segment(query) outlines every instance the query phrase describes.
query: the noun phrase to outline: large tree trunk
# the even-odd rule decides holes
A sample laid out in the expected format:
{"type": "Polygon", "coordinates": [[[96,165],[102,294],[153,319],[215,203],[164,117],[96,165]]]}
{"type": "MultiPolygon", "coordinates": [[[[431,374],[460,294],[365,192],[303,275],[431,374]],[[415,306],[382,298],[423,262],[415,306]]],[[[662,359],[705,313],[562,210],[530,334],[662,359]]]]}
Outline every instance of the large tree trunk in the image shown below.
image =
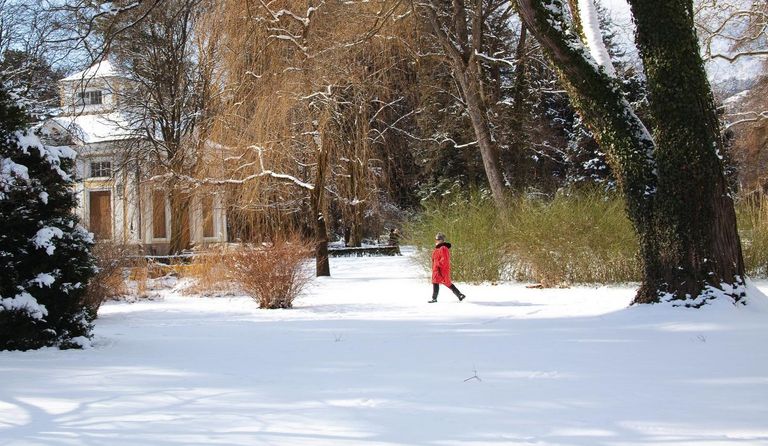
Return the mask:
{"type": "Polygon", "coordinates": [[[567,88],[574,106],[584,118],[608,156],[608,160],[617,177],[618,184],[626,203],[628,215],[638,235],[646,276],[649,272],[654,255],[653,238],[648,236],[652,214],[655,185],[655,165],[652,157],[653,143],[644,125],[631,109],[615,83],[602,71],[597,70],[594,64],[587,56],[588,52],[575,32],[561,28],[567,22],[563,3],[559,1],[547,8],[538,0],[518,0],[519,12],[526,26],[541,44],[544,51],[556,67],[567,88]]]}
{"type": "MultiPolygon", "coordinates": [[[[322,210],[314,214],[317,215],[314,226],[315,238],[316,277],[326,276],[330,276],[330,270],[328,248],[327,226],[322,210]]],[[[313,210],[316,206],[312,206],[313,210]]]]}
{"type": "MultiPolygon", "coordinates": [[[[702,295],[711,287],[720,288],[722,284],[743,286],[744,267],[733,202],[727,188],[720,156],[724,148],[711,89],[706,77],[694,28],[691,0],[629,0],[637,28],[637,43],[642,55],[650,94],[650,110],[655,118],[655,154],[659,175],[652,233],[658,254],[657,262],[636,298],[637,303],[656,302],[659,298],[659,291],[673,298],[683,299],[702,295]]],[[[737,291],[733,296],[737,301],[742,295],[737,291]]]]}
{"type": "Polygon", "coordinates": [[[530,106],[526,103],[525,96],[528,87],[527,70],[529,61],[527,57],[527,27],[522,23],[517,47],[515,53],[516,66],[514,72],[514,81],[512,95],[513,104],[512,109],[512,118],[509,123],[509,128],[513,138],[509,145],[502,153],[504,168],[507,178],[513,188],[521,188],[526,184],[525,159],[525,154],[528,138],[524,131],[526,120],[531,111],[530,106]]]}
{"type": "Polygon", "coordinates": [[[717,149],[722,148],[711,94],[703,70],[691,19],[690,2],[679,0],[631,0],[638,25],[638,38],[652,94],[652,106],[658,147],[620,92],[617,83],[608,74],[609,70],[598,68],[584,44],[569,25],[563,0],[550,0],[546,6],[539,0],[517,0],[521,17],[542,45],[566,82],[574,104],[606,151],[626,201],[628,214],[638,234],[644,268],[644,280],[634,302],[639,303],[657,302],[661,299],[694,299],[703,295],[714,296],[716,288],[736,286],[738,290],[729,293],[737,301],[742,294],[743,265],[732,202],[727,193],[717,149]]]}
{"type": "Polygon", "coordinates": [[[330,276],[330,269],[328,253],[328,235],[327,226],[322,205],[321,195],[324,193],[312,191],[311,198],[311,211],[313,215],[313,225],[315,241],[316,277],[326,276],[330,276]]]}
{"type": "Polygon", "coordinates": [[[328,151],[324,144],[320,131],[317,125],[313,125],[312,140],[315,145],[318,152],[317,165],[314,187],[311,191],[310,196],[310,206],[312,214],[310,218],[314,229],[315,243],[316,273],[316,277],[326,276],[330,276],[330,267],[328,253],[328,232],[327,223],[325,217],[325,208],[324,201],[328,162],[328,151]]]}

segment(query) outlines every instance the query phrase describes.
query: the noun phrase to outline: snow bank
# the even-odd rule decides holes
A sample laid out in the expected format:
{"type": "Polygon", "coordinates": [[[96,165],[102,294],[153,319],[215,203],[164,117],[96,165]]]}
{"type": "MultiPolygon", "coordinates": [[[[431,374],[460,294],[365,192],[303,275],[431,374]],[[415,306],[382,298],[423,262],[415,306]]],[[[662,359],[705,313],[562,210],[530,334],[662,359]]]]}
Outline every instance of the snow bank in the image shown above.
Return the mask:
{"type": "Polygon", "coordinates": [[[1,352],[0,362],[0,438],[9,446],[36,444],[182,445],[195,444],[309,446],[490,445],[587,446],[646,446],[654,444],[740,446],[768,446],[768,406],[764,403],[768,390],[768,317],[761,293],[744,306],[712,305],[696,310],[661,305],[628,307],[636,290],[632,287],[577,287],[561,289],[528,289],[522,284],[478,285],[456,284],[469,297],[460,304],[446,288],[441,289],[437,304],[427,304],[432,290],[426,273],[409,261],[412,252],[404,246],[402,257],[331,258],[332,277],[317,279],[292,310],[263,311],[248,297],[203,298],[165,289],[160,300],[104,304],[96,324],[94,348],[84,351],[1,352]]]}

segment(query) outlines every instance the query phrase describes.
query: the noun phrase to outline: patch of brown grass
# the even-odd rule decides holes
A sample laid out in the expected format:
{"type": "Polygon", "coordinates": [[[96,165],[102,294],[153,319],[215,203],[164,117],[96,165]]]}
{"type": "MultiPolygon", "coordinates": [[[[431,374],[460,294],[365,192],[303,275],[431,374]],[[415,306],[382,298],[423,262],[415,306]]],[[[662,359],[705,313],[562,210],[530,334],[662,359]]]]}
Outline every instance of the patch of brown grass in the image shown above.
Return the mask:
{"type": "Polygon", "coordinates": [[[183,276],[189,278],[193,279],[193,283],[184,290],[189,294],[212,295],[230,294],[239,290],[229,269],[227,258],[241,248],[234,246],[221,245],[211,248],[205,251],[197,252],[192,261],[185,269],[183,276]]]}

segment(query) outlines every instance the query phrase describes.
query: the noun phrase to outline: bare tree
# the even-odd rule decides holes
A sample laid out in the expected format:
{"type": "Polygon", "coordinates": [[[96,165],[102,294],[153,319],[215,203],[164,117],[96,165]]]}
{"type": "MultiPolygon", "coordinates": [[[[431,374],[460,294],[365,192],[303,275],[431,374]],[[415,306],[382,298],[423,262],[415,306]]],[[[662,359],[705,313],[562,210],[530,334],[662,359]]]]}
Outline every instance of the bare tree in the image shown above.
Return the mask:
{"type": "MultiPolygon", "coordinates": [[[[206,61],[206,49],[198,44],[195,28],[206,7],[204,0],[170,0],[163,3],[163,8],[153,8],[149,11],[140,8],[121,14],[119,22],[132,24],[128,29],[124,26],[119,36],[109,39],[107,48],[127,80],[119,90],[119,108],[127,120],[127,127],[143,136],[126,153],[128,161],[139,163],[143,171],[151,173],[153,181],[161,183],[168,194],[170,203],[170,253],[177,253],[190,247],[190,223],[191,185],[187,178],[194,177],[202,164],[205,141],[207,137],[205,125],[211,93],[211,68],[200,62],[206,61]]],[[[110,22],[107,28],[112,29],[121,25],[110,22]]]]}
{"type": "Polygon", "coordinates": [[[768,58],[768,3],[757,0],[698,0],[696,4],[695,14],[697,27],[702,43],[703,55],[705,59],[720,59],[732,62],[746,58],[768,58]]]}
{"type": "Polygon", "coordinates": [[[507,21],[512,12],[510,3],[504,1],[476,0],[469,1],[453,0],[449,6],[447,2],[416,2],[419,11],[423,12],[444,52],[460,91],[472,124],[482,158],[485,172],[497,207],[503,208],[506,203],[504,181],[500,160],[500,153],[489,122],[489,110],[494,98],[492,91],[485,91],[483,62],[494,57],[486,55],[487,49],[484,42],[488,31],[488,20],[497,15],[503,23],[507,21]]]}
{"type": "Polygon", "coordinates": [[[329,275],[328,251],[330,206],[334,198],[351,209],[352,219],[360,220],[362,210],[372,187],[370,181],[372,125],[378,109],[386,108],[360,86],[378,69],[361,58],[349,57],[379,34],[386,21],[399,6],[397,2],[379,2],[375,4],[338,4],[286,0],[269,4],[257,1],[246,2],[244,17],[242,1],[224,2],[217,13],[217,22],[226,26],[224,68],[227,73],[227,105],[217,118],[215,138],[230,149],[231,178],[222,181],[227,184],[249,184],[244,192],[239,193],[240,206],[250,207],[257,203],[264,207],[299,210],[306,212],[306,222],[314,239],[317,276],[329,275]]]}

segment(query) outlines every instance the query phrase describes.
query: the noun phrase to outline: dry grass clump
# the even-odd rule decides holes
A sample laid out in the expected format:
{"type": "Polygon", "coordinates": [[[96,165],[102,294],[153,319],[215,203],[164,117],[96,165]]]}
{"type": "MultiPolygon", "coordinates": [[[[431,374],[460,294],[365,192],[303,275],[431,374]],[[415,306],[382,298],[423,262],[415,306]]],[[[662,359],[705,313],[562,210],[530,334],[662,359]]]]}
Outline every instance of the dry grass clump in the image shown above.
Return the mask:
{"type": "Polygon", "coordinates": [[[185,269],[184,276],[193,279],[192,284],[184,290],[189,294],[212,295],[230,294],[238,291],[238,288],[229,270],[228,257],[234,254],[239,247],[230,247],[224,245],[212,247],[205,251],[196,253],[191,262],[185,269]]]}
{"type": "Polygon", "coordinates": [[[137,255],[137,248],[133,246],[102,241],[95,244],[92,250],[98,271],[88,284],[84,298],[86,306],[96,314],[102,303],[110,299],[116,299],[131,294],[135,291],[141,292],[146,290],[146,262],[137,255]],[[136,290],[132,290],[128,281],[135,281],[136,290]]]}
{"type": "Polygon", "coordinates": [[[244,245],[235,250],[230,252],[225,261],[230,276],[241,289],[258,303],[260,308],[272,309],[283,308],[291,308],[296,297],[301,293],[312,277],[311,272],[305,265],[305,261],[311,254],[311,250],[305,242],[295,237],[288,240],[279,240],[269,244],[257,245],[244,245]]]}
{"type": "Polygon", "coordinates": [[[250,296],[258,303],[261,309],[292,308],[293,302],[312,278],[311,270],[306,267],[305,260],[311,256],[312,250],[305,241],[298,237],[287,237],[271,243],[234,245],[222,246],[197,254],[185,272],[187,276],[193,278],[194,282],[186,291],[193,294],[227,294],[241,292],[250,296]]]}

